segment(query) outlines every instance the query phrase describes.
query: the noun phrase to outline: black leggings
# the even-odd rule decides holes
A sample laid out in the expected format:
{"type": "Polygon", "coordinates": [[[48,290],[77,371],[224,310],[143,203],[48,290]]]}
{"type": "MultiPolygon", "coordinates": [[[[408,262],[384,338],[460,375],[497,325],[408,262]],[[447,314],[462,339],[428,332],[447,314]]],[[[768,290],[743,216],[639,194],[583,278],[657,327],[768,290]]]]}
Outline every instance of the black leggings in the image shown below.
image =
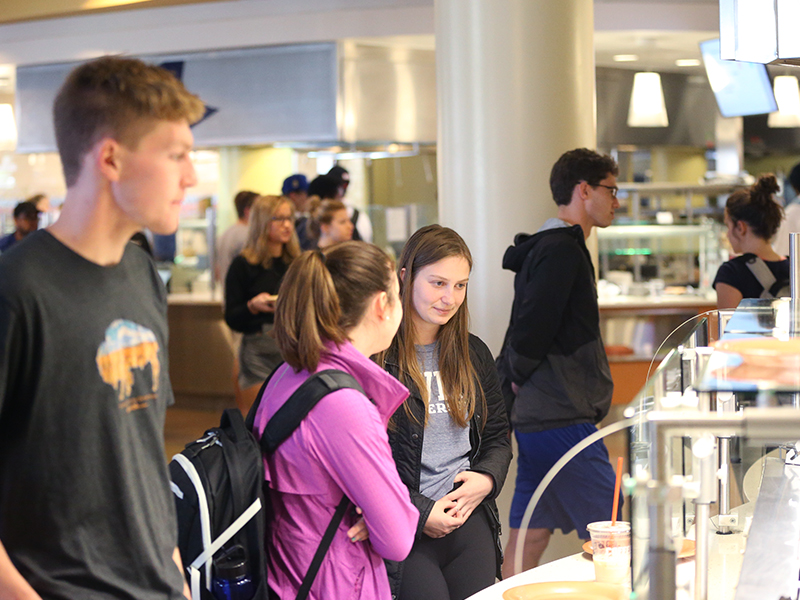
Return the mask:
{"type": "Polygon", "coordinates": [[[462,600],[495,583],[496,559],[493,536],[484,506],[478,506],[464,525],[442,538],[434,539],[424,535],[416,542],[404,563],[399,600],[462,600]]]}

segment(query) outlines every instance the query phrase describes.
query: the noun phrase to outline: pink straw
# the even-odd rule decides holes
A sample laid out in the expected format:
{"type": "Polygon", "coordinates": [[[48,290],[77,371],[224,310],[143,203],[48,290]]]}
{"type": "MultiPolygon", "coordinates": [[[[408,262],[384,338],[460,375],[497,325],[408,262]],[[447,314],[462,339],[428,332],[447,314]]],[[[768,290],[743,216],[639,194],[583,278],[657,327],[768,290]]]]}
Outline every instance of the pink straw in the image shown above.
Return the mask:
{"type": "Polygon", "coordinates": [[[620,492],[622,471],[623,463],[623,459],[620,455],[617,462],[615,488],[613,504],[612,523],[613,527],[616,523],[619,505],[619,496],[620,492]]]}

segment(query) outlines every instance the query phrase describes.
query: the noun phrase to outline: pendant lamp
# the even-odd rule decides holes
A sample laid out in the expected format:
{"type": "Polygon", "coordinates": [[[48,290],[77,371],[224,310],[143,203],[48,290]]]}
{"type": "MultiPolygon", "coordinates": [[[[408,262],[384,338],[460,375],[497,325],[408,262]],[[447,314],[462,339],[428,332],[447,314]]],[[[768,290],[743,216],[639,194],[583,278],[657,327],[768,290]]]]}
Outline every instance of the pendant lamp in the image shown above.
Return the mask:
{"type": "Polygon", "coordinates": [[[791,76],[776,76],[773,83],[776,102],[778,106],[778,111],[769,114],[767,123],[769,127],[776,128],[787,128],[800,127],[800,86],[796,77],[791,76]]]}
{"type": "Polygon", "coordinates": [[[634,77],[633,86],[629,108],[627,123],[628,127],[667,127],[669,123],[664,98],[660,75],[655,72],[637,72],[634,77]]]}
{"type": "Polygon", "coordinates": [[[14,118],[12,106],[9,104],[0,104],[0,151],[12,151],[16,148],[17,138],[17,130],[14,118]]]}

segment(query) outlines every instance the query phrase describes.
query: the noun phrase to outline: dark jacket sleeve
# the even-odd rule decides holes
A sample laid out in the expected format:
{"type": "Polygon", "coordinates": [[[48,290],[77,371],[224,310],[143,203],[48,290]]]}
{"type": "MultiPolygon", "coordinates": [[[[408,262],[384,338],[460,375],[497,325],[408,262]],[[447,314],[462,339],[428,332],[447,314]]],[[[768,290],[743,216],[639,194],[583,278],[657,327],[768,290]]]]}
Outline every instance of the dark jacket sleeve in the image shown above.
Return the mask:
{"type": "Polygon", "coordinates": [[[243,333],[254,333],[259,331],[264,320],[260,314],[253,315],[246,305],[250,298],[249,293],[250,283],[250,270],[245,259],[240,254],[232,262],[226,275],[225,288],[225,321],[232,330],[243,333]]]}
{"type": "Polygon", "coordinates": [[[435,501],[417,491],[412,490],[409,486],[409,489],[410,498],[413,505],[418,509],[420,516],[418,521],[415,535],[415,539],[421,539],[423,534],[424,527],[435,503],[435,501]]]}
{"type": "Polygon", "coordinates": [[[527,381],[548,353],[559,330],[565,308],[581,264],[585,259],[582,251],[575,241],[566,236],[553,236],[546,245],[532,250],[537,253],[524,274],[524,286],[515,290],[515,322],[510,334],[508,348],[508,362],[512,381],[520,386],[527,381]]]}
{"type": "Polygon", "coordinates": [[[474,358],[473,362],[486,400],[485,422],[481,436],[480,447],[471,468],[474,471],[490,475],[494,481],[494,487],[487,499],[494,499],[500,494],[505,481],[512,455],[509,433],[509,426],[503,398],[494,361],[490,351],[483,341],[471,334],[470,343],[474,358]]]}

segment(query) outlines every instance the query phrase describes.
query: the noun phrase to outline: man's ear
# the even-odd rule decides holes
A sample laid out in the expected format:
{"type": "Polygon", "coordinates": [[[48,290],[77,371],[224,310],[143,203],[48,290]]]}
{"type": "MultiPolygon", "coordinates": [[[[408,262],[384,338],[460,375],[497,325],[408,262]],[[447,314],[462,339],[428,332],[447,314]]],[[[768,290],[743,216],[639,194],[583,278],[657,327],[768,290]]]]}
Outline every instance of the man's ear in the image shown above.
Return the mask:
{"type": "Polygon", "coordinates": [[[119,180],[121,168],[121,146],[117,141],[109,137],[105,137],[98,141],[91,149],[92,159],[100,173],[107,179],[115,182],[119,180]]]}
{"type": "Polygon", "coordinates": [[[590,194],[590,190],[591,186],[585,181],[580,181],[577,185],[581,200],[585,200],[588,199],[590,194]]]}

